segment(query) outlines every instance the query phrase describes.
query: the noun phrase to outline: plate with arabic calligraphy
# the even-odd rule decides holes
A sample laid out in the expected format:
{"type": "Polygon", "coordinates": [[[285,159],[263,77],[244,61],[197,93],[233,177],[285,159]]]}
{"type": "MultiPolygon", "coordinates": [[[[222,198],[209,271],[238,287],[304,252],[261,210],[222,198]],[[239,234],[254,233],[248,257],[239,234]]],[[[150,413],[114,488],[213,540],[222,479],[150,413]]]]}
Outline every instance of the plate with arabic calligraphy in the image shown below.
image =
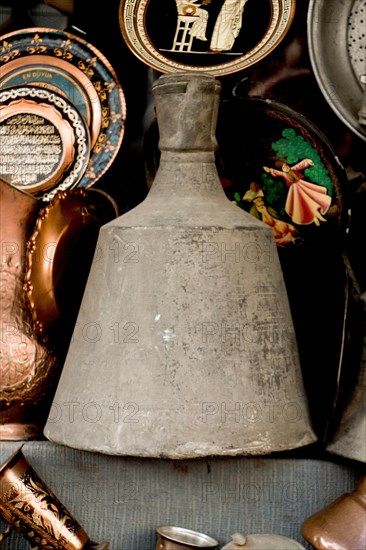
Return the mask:
{"type": "Polygon", "coordinates": [[[293,19],[295,7],[295,0],[121,0],[119,12],[120,26],[123,38],[132,51],[141,61],[163,73],[188,72],[204,72],[216,76],[220,76],[241,70],[259,61],[274,49],[287,33],[293,19]]]}
{"type": "Polygon", "coordinates": [[[99,50],[85,40],[66,31],[44,28],[29,28],[12,32],[0,37],[0,89],[23,84],[48,88],[70,99],[82,114],[88,125],[91,138],[91,152],[87,168],[77,187],[88,187],[94,184],[108,169],[119,151],[124,134],[126,115],[126,103],[124,93],[115,71],[109,62],[99,50]]]}
{"type": "Polygon", "coordinates": [[[90,140],[89,131],[84,119],[77,109],[65,98],[50,90],[31,86],[20,86],[0,90],[0,177],[6,182],[23,191],[33,194],[47,203],[60,191],[75,187],[83,176],[89,161],[90,149],[90,140]]]}

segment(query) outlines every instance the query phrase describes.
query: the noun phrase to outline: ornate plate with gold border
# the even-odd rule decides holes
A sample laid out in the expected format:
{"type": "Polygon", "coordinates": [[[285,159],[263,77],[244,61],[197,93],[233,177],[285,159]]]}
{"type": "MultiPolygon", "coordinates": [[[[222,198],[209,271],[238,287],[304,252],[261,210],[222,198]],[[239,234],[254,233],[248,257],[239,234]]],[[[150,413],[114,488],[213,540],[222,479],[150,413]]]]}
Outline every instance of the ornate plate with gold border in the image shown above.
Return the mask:
{"type": "Polygon", "coordinates": [[[223,100],[219,111],[217,129],[218,151],[217,158],[218,170],[227,196],[242,208],[271,227],[278,247],[290,248],[327,240],[343,233],[348,222],[343,198],[348,182],[345,171],[329,140],[314,123],[300,113],[280,102],[268,99],[240,97],[223,100]]]}
{"type": "Polygon", "coordinates": [[[285,36],[293,19],[295,7],[295,0],[121,0],[119,11],[120,26],[123,38],[134,54],[146,64],[163,73],[188,72],[204,72],[216,76],[220,76],[242,70],[259,61],[273,50],[285,36]]]}
{"type": "Polygon", "coordinates": [[[89,163],[84,174],[77,187],[88,187],[94,184],[108,169],[118,153],[124,135],[126,115],[126,103],[124,93],[115,71],[109,62],[99,50],[88,42],[69,32],[46,28],[35,27],[11,32],[0,37],[0,87],[22,82],[53,89],[77,100],[78,107],[89,123],[92,145],[89,163]]]}
{"type": "Polygon", "coordinates": [[[37,86],[54,91],[60,95],[69,99],[80,112],[86,120],[91,136],[91,145],[94,146],[100,132],[102,120],[101,105],[95,90],[90,84],[89,78],[78,68],[74,67],[71,74],[69,62],[62,60],[58,60],[56,67],[51,66],[44,57],[39,55],[32,56],[32,64],[30,68],[28,59],[24,57],[17,58],[9,62],[0,76],[0,89],[23,85],[37,86]]]}
{"type": "Polygon", "coordinates": [[[37,196],[43,201],[50,201],[60,191],[75,187],[83,176],[89,161],[90,147],[90,138],[88,128],[84,119],[77,109],[68,100],[52,91],[33,86],[21,86],[0,90],[0,175],[3,180],[17,188],[37,196]]]}

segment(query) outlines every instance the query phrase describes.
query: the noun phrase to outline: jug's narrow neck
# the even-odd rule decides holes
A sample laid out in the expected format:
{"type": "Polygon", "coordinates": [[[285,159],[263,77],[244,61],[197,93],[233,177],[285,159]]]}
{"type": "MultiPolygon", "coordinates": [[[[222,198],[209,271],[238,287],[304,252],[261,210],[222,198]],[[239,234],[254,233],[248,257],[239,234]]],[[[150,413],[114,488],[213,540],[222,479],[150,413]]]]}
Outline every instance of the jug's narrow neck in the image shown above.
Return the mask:
{"type": "Polygon", "coordinates": [[[213,198],[226,196],[218,175],[213,152],[179,152],[163,151],[161,157],[159,167],[152,186],[149,193],[148,198],[153,198],[163,195],[168,198],[177,198],[178,196],[183,199],[195,197],[198,199],[207,200],[213,198]]]}
{"type": "Polygon", "coordinates": [[[160,151],[189,151],[193,152],[206,151],[213,151],[217,148],[216,133],[216,127],[220,96],[221,85],[213,76],[198,74],[161,75],[153,85],[153,90],[157,120],[160,134],[159,147],[160,151]]]}
{"type": "Polygon", "coordinates": [[[187,197],[193,195],[208,198],[213,195],[223,194],[223,190],[216,170],[214,153],[217,148],[216,131],[216,126],[221,87],[220,82],[211,75],[197,74],[173,74],[160,76],[153,86],[157,119],[159,130],[159,148],[161,152],[160,163],[153,185],[149,193],[150,197],[163,194],[168,197],[187,197]]]}

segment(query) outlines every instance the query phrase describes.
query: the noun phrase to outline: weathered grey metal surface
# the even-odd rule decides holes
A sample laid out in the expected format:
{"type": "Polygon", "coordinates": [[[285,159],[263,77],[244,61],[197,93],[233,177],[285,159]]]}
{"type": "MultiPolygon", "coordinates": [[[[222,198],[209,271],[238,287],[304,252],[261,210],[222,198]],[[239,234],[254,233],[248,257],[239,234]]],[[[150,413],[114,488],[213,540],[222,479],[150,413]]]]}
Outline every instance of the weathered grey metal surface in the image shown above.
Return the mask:
{"type": "MultiPolygon", "coordinates": [[[[365,474],[365,466],[360,463],[307,458],[305,454],[298,458],[264,458],[240,457],[176,461],[168,460],[115,457],[75,450],[45,442],[26,442],[22,450],[27,460],[73,515],[94,541],[110,541],[110,550],[153,550],[156,540],[156,527],[163,524],[181,526],[204,533],[218,540],[221,548],[229,541],[232,533],[239,532],[244,534],[273,533],[293,538],[310,549],[300,534],[300,526],[305,519],[346,492],[354,489],[356,480],[365,474]]],[[[1,550],[24,550],[28,547],[21,537],[13,535],[2,545],[1,550]]],[[[0,442],[0,462],[4,462],[20,445],[15,442],[0,442]]]]}
{"type": "Polygon", "coordinates": [[[347,458],[360,461],[366,463],[366,291],[361,296],[363,307],[363,348],[356,382],[350,394],[343,411],[341,411],[339,424],[335,428],[333,435],[328,443],[327,448],[328,451],[347,458]]]}
{"type": "Polygon", "coordinates": [[[214,162],[216,120],[219,96],[219,81],[207,75],[164,75],[157,80],[154,89],[158,118],[161,122],[161,159],[158,172],[147,199],[134,209],[102,227],[97,245],[96,258],[90,273],[69,351],[44,434],[48,439],[80,449],[123,455],[178,458],[220,455],[261,454],[304,446],[316,440],[310,421],[289,304],[282,272],[271,229],[230,202],[225,196],[214,162]]]}

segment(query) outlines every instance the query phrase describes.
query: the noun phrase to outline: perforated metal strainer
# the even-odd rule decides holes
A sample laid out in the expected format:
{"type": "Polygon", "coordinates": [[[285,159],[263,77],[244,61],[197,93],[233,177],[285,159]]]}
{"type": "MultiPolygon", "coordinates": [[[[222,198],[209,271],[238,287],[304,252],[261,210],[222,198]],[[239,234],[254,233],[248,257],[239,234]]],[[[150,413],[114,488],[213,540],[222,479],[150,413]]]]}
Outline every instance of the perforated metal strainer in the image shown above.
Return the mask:
{"type": "Polygon", "coordinates": [[[362,139],[366,141],[366,0],[310,0],[308,11],[308,46],[312,67],[319,86],[325,98],[338,117],[356,134],[362,139]]]}

